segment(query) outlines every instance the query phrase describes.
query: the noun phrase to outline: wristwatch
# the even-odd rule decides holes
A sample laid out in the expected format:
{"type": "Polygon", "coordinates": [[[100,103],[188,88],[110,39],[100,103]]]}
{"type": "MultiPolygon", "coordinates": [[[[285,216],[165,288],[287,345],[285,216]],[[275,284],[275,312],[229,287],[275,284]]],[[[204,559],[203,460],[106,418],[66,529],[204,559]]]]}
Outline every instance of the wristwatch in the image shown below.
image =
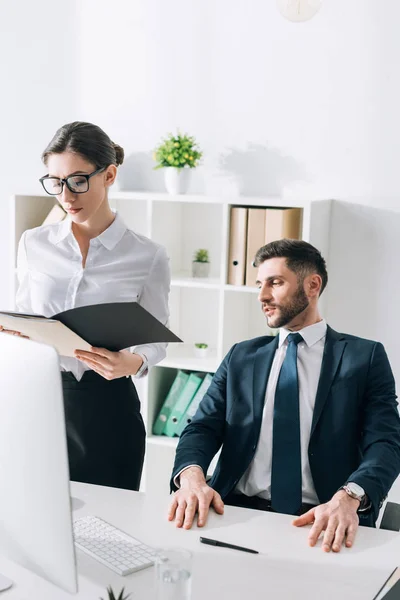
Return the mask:
{"type": "Polygon", "coordinates": [[[143,361],[142,364],[134,376],[136,377],[140,377],[147,373],[148,367],[148,363],[147,358],[144,354],[136,353],[137,354],[141,357],[143,361]]]}
{"type": "Polygon", "coordinates": [[[359,509],[364,508],[365,501],[366,499],[366,495],[364,489],[356,483],[352,482],[348,482],[341,488],[351,497],[358,500],[360,503],[359,509]]]}

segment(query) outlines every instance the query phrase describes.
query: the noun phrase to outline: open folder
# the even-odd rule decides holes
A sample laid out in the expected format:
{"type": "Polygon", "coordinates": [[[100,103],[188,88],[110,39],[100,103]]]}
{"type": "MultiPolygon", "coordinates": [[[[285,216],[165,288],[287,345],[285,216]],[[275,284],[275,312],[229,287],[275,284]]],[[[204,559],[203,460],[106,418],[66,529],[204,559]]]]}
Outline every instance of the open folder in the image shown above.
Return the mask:
{"type": "Polygon", "coordinates": [[[68,310],[48,318],[43,316],[0,311],[0,324],[6,329],[15,330],[35,341],[54,346],[58,353],[63,356],[74,356],[74,350],[78,349],[90,351],[90,346],[105,348],[112,351],[118,351],[133,346],[150,343],[165,342],[183,342],[179,338],[136,302],[124,302],[120,303],[108,303],[79,307],[68,310]]]}
{"type": "Polygon", "coordinates": [[[396,567],[392,572],[386,581],[373,600],[400,600],[400,568],[396,567]]]}

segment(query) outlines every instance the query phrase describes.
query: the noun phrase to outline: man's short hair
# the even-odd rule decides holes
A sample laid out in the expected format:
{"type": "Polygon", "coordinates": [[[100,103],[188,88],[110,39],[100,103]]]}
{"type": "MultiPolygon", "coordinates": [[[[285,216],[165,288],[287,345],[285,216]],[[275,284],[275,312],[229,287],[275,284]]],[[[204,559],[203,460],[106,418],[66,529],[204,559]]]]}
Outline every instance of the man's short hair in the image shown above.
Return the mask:
{"type": "Polygon", "coordinates": [[[254,264],[257,268],[264,262],[269,259],[276,258],[285,258],[288,268],[296,274],[299,282],[303,282],[305,277],[313,273],[320,275],[322,282],[320,296],[327,285],[328,277],[325,261],[320,252],[312,245],[302,240],[286,239],[281,239],[270,243],[260,248],[257,252],[254,260],[254,264]]]}

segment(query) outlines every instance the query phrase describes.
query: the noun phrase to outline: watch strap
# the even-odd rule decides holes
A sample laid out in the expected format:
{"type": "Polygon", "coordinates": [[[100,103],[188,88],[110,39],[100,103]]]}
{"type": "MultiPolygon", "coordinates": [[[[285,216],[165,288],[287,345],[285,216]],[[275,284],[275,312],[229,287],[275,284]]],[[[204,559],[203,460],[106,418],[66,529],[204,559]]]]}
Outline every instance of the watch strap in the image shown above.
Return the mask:
{"type": "Polygon", "coordinates": [[[135,374],[134,377],[141,377],[147,373],[148,369],[148,362],[147,357],[143,354],[139,353],[135,353],[142,358],[142,364],[138,370],[135,374]]]}
{"type": "Polygon", "coordinates": [[[365,494],[361,496],[357,494],[352,490],[348,484],[344,484],[346,485],[343,485],[341,489],[342,489],[351,497],[360,501],[360,506],[365,496],[365,494]]]}
{"type": "Polygon", "coordinates": [[[357,510],[357,512],[365,512],[369,510],[371,506],[371,504],[368,497],[365,492],[363,496],[361,497],[353,492],[349,487],[347,483],[339,488],[339,490],[343,489],[349,496],[355,499],[359,500],[360,504],[357,510]]]}

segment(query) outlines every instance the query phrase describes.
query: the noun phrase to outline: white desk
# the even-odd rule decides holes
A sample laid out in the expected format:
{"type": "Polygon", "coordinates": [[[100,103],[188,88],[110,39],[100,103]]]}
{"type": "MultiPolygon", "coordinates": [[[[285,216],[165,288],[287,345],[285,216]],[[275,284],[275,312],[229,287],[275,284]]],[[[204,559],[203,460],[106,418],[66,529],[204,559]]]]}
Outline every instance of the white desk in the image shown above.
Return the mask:
{"type": "MultiPolygon", "coordinates": [[[[154,498],[138,493],[73,483],[72,488],[74,515],[95,514],[153,546],[182,546],[194,551],[193,586],[192,600],[210,600],[226,598],[230,600],[256,599],[303,600],[368,600],[372,598],[391,570],[400,563],[400,535],[396,533],[359,527],[355,546],[351,549],[343,549],[340,554],[324,553],[320,547],[310,549],[307,545],[308,528],[297,529],[291,525],[291,518],[287,516],[228,507],[222,517],[212,513],[205,529],[179,530],[165,519],[169,496],[154,498]],[[199,543],[200,532],[209,537],[257,549],[262,554],[250,555],[242,552],[207,546],[199,543]]],[[[67,594],[35,575],[0,556],[0,572],[15,581],[13,588],[1,594],[1,600],[62,600],[74,598],[89,600],[106,599],[106,587],[111,583],[117,593],[124,585],[127,592],[132,592],[132,600],[152,600],[154,596],[154,569],[150,568],[124,578],[120,577],[82,553],[78,553],[79,583],[80,592],[76,597],[67,594]]]]}

